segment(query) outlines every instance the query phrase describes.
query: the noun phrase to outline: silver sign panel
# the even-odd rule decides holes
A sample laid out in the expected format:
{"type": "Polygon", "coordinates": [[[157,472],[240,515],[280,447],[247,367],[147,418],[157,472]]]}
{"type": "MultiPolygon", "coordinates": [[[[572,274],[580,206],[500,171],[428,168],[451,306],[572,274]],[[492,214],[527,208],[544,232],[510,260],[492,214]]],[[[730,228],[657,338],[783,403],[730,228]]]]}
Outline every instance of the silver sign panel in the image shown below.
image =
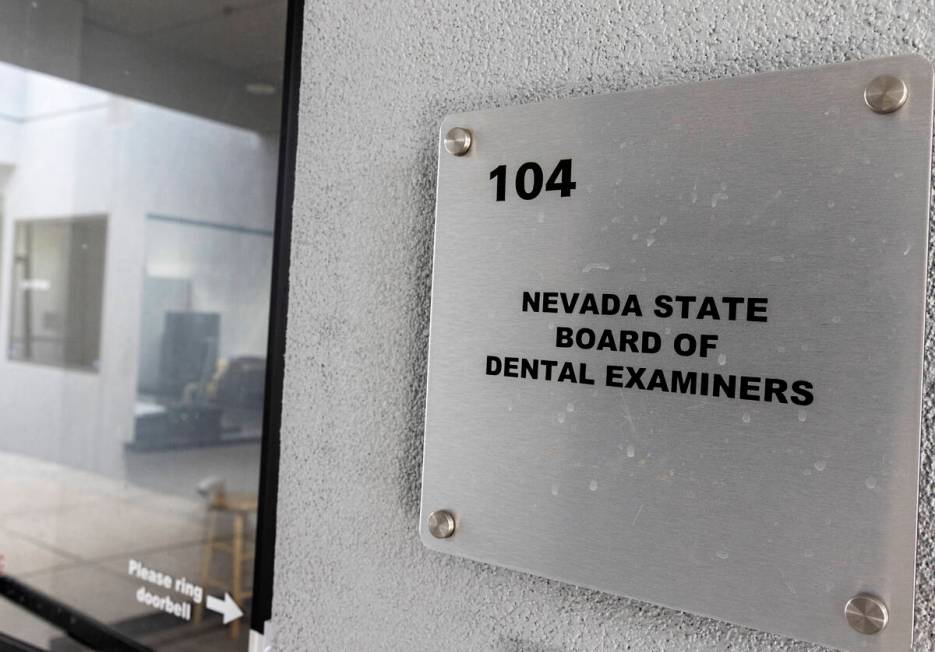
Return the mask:
{"type": "Polygon", "coordinates": [[[909,649],[912,629],[920,434],[921,375],[933,95],[933,67],[920,57],[894,58],[452,115],[441,126],[420,536],[426,547],[839,648],[873,650],[909,649]]]}

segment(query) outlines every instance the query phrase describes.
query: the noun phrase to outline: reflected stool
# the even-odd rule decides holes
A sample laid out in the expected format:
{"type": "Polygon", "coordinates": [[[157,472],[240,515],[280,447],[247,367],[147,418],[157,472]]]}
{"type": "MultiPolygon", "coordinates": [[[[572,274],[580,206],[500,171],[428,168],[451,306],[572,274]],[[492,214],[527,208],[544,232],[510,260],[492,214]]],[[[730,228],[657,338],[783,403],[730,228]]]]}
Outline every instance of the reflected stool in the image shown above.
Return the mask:
{"type": "MultiPolygon", "coordinates": [[[[206,593],[205,599],[195,608],[195,622],[201,622],[207,595],[212,588],[228,591],[240,607],[244,608],[244,601],[252,596],[252,591],[244,588],[243,565],[254,558],[253,550],[245,551],[247,520],[257,512],[257,498],[256,494],[236,493],[226,493],[222,482],[213,487],[209,497],[207,536],[202,556],[201,583],[206,593]],[[230,555],[231,576],[229,581],[211,576],[212,566],[217,553],[230,555]],[[219,519],[222,514],[232,515],[233,534],[228,542],[223,535],[223,531],[219,531],[219,519]]],[[[231,624],[230,639],[238,639],[240,632],[240,618],[231,624]]]]}

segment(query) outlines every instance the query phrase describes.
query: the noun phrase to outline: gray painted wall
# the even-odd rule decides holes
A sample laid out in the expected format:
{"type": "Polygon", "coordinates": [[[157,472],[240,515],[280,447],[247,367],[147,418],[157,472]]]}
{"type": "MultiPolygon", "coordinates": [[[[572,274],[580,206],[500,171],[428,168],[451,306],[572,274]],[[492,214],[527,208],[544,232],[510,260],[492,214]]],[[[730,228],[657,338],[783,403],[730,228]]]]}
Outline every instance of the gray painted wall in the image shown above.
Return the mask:
{"type": "MultiPolygon", "coordinates": [[[[417,535],[438,123],[446,113],[540,100],[626,90],[911,52],[935,58],[935,8],[929,0],[823,2],[748,0],[677,8],[662,0],[603,2],[461,2],[309,0],[305,25],[279,505],[274,616],[277,650],[497,650],[505,652],[552,650],[815,650],[814,646],[424,550],[417,535]]],[[[933,528],[935,405],[926,396],[917,617],[918,650],[935,650],[935,532],[933,528]]],[[[925,387],[934,380],[929,363],[925,387]]]]}

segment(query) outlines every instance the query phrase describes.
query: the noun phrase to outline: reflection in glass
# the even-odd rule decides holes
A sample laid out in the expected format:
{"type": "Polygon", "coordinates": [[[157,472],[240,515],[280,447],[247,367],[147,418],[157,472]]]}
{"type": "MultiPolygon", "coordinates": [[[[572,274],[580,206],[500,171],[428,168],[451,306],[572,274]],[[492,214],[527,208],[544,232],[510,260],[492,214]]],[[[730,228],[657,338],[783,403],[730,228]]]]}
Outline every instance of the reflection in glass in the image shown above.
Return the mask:
{"type": "MultiPolygon", "coordinates": [[[[0,1],[0,275],[0,553],[4,573],[154,650],[246,650],[250,615],[272,258],[285,2],[204,1],[195,3],[51,2],[0,1]]],[[[0,597],[0,631],[46,649],[82,650],[55,628],[0,597]]]]}
{"type": "Polygon", "coordinates": [[[143,282],[137,403],[141,411],[137,417],[133,445],[137,450],[258,439],[260,435],[265,375],[266,318],[269,300],[268,272],[272,264],[272,232],[266,229],[245,227],[184,217],[147,214],[145,225],[145,262],[143,282]]]}
{"type": "Polygon", "coordinates": [[[15,224],[13,266],[13,277],[9,355],[10,359],[77,369],[97,369],[99,351],[106,240],[106,217],[85,217],[59,220],[20,220],[15,224]]]}

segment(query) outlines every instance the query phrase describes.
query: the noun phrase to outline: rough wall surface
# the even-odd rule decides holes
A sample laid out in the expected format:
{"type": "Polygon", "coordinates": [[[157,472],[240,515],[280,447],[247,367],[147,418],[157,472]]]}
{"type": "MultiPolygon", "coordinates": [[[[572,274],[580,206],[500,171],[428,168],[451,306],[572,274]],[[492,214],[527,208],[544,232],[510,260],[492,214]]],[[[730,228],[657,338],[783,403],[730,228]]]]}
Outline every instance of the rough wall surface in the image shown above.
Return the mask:
{"type": "MultiPolygon", "coordinates": [[[[929,0],[753,1],[674,4],[660,0],[540,3],[525,0],[435,2],[403,0],[386,3],[308,0],[305,26],[283,424],[274,609],[275,646],[280,650],[496,650],[506,652],[577,650],[818,650],[815,646],[424,550],[417,535],[432,246],[437,125],[446,113],[557,98],[618,91],[913,52],[935,59],[935,6],[929,0]]],[[[935,365],[927,360],[917,601],[917,650],[935,650],[935,410],[930,393],[935,365]]],[[[929,321],[933,322],[935,297],[929,296],[929,321]]],[[[930,325],[927,356],[935,356],[930,325]]]]}

